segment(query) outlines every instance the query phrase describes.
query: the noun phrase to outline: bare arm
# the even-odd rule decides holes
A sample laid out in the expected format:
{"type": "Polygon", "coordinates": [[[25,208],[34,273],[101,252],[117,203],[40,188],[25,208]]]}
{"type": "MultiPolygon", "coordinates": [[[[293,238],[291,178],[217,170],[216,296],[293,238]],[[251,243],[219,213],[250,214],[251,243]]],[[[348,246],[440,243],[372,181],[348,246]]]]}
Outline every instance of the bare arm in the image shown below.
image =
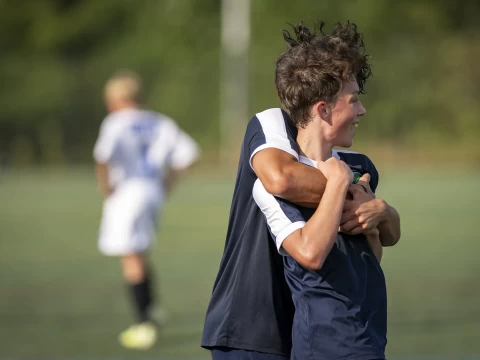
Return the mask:
{"type": "Polygon", "coordinates": [[[368,243],[373,253],[377,259],[380,264],[383,254],[383,249],[382,245],[380,241],[380,233],[378,229],[379,228],[374,228],[373,230],[365,234],[368,243]]]}
{"type": "Polygon", "coordinates": [[[334,176],[329,176],[325,191],[321,201],[312,217],[307,222],[304,227],[295,231],[284,239],[282,247],[299,263],[303,266],[316,271],[322,267],[324,262],[337,238],[338,231],[343,205],[347,191],[353,175],[347,165],[342,162],[332,158],[324,163],[334,167],[332,172],[334,176]]]}
{"type": "Polygon", "coordinates": [[[163,181],[166,195],[167,194],[171,193],[176,184],[179,182],[180,178],[184,175],[186,171],[184,170],[177,170],[171,169],[168,174],[163,181]]]}
{"type": "Polygon", "coordinates": [[[109,173],[108,164],[104,163],[98,163],[97,161],[96,166],[96,171],[97,185],[99,190],[103,196],[105,198],[106,198],[111,194],[113,190],[111,187],[109,183],[109,173]]]}
{"type": "Polygon", "coordinates": [[[326,187],[326,179],[318,169],[301,164],[291,155],[284,151],[274,148],[269,148],[256,153],[252,160],[252,165],[257,176],[261,181],[268,192],[298,205],[313,208],[317,207],[324,192],[326,187]]]}
{"type": "Polygon", "coordinates": [[[392,207],[385,202],[384,220],[379,223],[378,228],[380,232],[380,239],[382,246],[394,246],[399,240],[401,236],[400,222],[400,218],[398,212],[392,207]]]}

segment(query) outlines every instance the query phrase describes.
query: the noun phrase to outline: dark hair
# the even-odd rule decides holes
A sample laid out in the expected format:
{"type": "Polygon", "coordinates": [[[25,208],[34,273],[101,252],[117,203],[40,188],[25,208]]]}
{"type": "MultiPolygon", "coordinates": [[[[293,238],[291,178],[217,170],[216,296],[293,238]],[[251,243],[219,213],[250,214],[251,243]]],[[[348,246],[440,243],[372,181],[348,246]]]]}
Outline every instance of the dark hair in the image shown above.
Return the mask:
{"type": "Polygon", "coordinates": [[[294,38],[287,30],[283,30],[283,37],[288,47],[287,51],[278,57],[276,64],[275,84],[283,107],[289,114],[296,127],[305,127],[310,120],[310,108],[319,101],[324,101],[333,105],[336,101],[343,87],[344,83],[356,78],[361,93],[364,93],[364,86],[371,73],[371,67],[369,63],[369,57],[365,52],[365,46],[362,34],[357,31],[357,26],[353,23],[337,23],[330,35],[324,32],[324,22],[320,22],[311,30],[301,22],[298,26],[293,26],[294,38]]]}

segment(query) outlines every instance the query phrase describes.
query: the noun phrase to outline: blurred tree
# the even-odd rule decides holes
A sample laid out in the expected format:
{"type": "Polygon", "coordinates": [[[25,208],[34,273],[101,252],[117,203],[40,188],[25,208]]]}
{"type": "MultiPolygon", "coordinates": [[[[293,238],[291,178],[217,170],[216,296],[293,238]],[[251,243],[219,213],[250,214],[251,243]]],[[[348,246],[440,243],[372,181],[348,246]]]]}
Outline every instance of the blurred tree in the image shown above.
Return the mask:
{"type": "MultiPolygon", "coordinates": [[[[219,92],[220,0],[26,0],[22,1],[0,0],[0,157],[6,157],[15,162],[61,163],[90,161],[91,151],[101,119],[105,116],[102,95],[103,84],[110,74],[121,68],[130,67],[145,77],[148,93],[147,105],[174,118],[200,141],[206,153],[215,153],[219,138],[219,92]]],[[[309,24],[318,19],[326,20],[327,25],[348,19],[357,23],[365,35],[368,53],[373,56],[375,75],[367,86],[367,94],[364,98],[369,114],[362,123],[359,140],[365,142],[385,143],[416,147],[468,146],[475,149],[480,131],[480,106],[477,100],[480,93],[480,84],[477,63],[480,56],[480,3],[475,0],[450,1],[406,0],[401,2],[390,0],[303,1],[275,0],[251,1],[252,29],[252,44],[250,56],[250,113],[279,105],[273,81],[276,57],[285,49],[280,30],[302,19],[309,24]]]]}

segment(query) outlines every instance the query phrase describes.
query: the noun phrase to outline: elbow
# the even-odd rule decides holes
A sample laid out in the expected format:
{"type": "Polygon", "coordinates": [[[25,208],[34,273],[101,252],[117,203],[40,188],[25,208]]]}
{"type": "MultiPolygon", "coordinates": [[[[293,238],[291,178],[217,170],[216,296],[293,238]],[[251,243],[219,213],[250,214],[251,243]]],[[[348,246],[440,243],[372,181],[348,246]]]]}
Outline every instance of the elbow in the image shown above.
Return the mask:
{"type": "Polygon", "coordinates": [[[394,236],[393,238],[393,242],[392,246],[397,244],[399,241],[401,237],[401,232],[399,228],[398,231],[394,236]]]}
{"type": "Polygon", "coordinates": [[[380,236],[380,241],[382,246],[385,247],[391,247],[396,245],[400,239],[400,232],[397,234],[393,234],[389,236],[380,236]]]}
{"type": "Polygon", "coordinates": [[[401,236],[399,232],[398,235],[394,236],[392,240],[392,242],[390,246],[395,246],[399,241],[401,236]]]}
{"type": "Polygon", "coordinates": [[[394,228],[390,230],[389,235],[388,237],[387,235],[386,247],[388,247],[395,246],[399,241],[401,237],[401,232],[400,225],[398,222],[398,225],[393,227],[394,228]]]}
{"type": "Polygon", "coordinates": [[[322,268],[325,261],[325,257],[320,254],[317,253],[312,251],[306,251],[301,254],[301,261],[298,262],[305,268],[309,270],[316,271],[320,270],[322,268]]]}
{"type": "Polygon", "coordinates": [[[397,244],[401,237],[401,231],[400,218],[398,212],[392,207],[388,205],[385,205],[387,209],[387,214],[385,220],[381,221],[379,225],[380,234],[380,238],[381,242],[384,247],[388,247],[393,246],[397,244]]]}
{"type": "Polygon", "coordinates": [[[279,171],[275,171],[270,173],[268,179],[261,179],[262,182],[267,192],[273,195],[278,196],[282,196],[287,192],[289,188],[289,184],[288,177],[283,172],[279,171]]]}
{"type": "Polygon", "coordinates": [[[317,271],[321,269],[323,265],[324,261],[318,257],[316,258],[307,258],[303,259],[302,264],[302,266],[309,270],[313,271],[317,271]]]}
{"type": "Polygon", "coordinates": [[[316,271],[320,270],[322,268],[331,249],[331,244],[333,244],[337,235],[336,231],[330,238],[326,238],[318,239],[315,235],[315,239],[312,239],[307,235],[303,233],[301,236],[301,240],[300,244],[298,244],[295,259],[300,265],[309,270],[316,271]]]}

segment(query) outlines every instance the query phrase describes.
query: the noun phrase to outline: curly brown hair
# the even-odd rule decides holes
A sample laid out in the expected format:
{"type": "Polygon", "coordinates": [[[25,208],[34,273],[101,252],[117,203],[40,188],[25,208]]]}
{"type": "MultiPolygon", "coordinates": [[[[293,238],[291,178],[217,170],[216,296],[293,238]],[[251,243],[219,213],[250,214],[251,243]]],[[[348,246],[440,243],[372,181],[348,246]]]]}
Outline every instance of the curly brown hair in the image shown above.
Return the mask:
{"type": "Polygon", "coordinates": [[[296,127],[305,127],[311,120],[310,114],[311,106],[320,101],[324,101],[331,105],[335,104],[345,82],[356,79],[361,93],[364,93],[364,87],[367,80],[372,74],[368,56],[365,52],[365,46],[362,34],[358,32],[357,25],[348,21],[344,23],[336,23],[330,35],[324,32],[324,22],[317,23],[312,30],[305,26],[302,21],[298,26],[292,26],[294,33],[294,38],[287,30],[283,30],[283,37],[288,47],[287,51],[278,57],[276,64],[275,84],[282,105],[289,114],[296,127]]]}

